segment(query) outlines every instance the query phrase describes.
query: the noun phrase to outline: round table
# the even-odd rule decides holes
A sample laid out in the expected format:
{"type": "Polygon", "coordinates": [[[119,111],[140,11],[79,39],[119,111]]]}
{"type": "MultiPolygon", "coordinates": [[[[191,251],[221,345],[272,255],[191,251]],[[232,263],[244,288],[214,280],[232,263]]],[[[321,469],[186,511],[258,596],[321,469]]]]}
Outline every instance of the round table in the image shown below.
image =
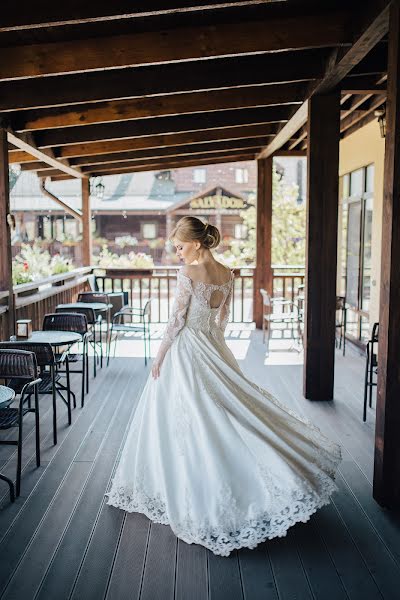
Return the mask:
{"type": "Polygon", "coordinates": [[[33,331],[31,336],[28,341],[43,343],[48,343],[55,347],[59,346],[68,345],[78,342],[82,340],[81,334],[73,332],[52,330],[48,330],[44,331],[33,331]]]}
{"type": "Polygon", "coordinates": [[[6,386],[2,385],[0,385],[0,408],[4,408],[10,404],[11,404],[15,397],[15,391],[12,389],[6,386]]]}
{"type": "Polygon", "coordinates": [[[108,303],[108,304],[104,303],[94,302],[77,302],[73,303],[60,304],[55,308],[66,309],[71,309],[72,313],[74,309],[89,308],[93,309],[96,312],[104,312],[112,308],[112,304],[108,303]]]}

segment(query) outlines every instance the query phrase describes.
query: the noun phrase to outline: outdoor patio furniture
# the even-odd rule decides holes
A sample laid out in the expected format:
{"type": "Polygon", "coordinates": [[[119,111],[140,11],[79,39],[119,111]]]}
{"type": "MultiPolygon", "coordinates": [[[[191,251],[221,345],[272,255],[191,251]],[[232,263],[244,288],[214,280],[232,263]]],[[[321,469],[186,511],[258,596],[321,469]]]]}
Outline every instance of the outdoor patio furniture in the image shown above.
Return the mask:
{"type": "Polygon", "coordinates": [[[3,391],[4,402],[0,404],[0,430],[5,430],[14,427],[18,428],[18,440],[4,439],[0,440],[0,444],[17,446],[17,462],[15,491],[13,480],[3,475],[0,478],[8,483],[10,490],[10,498],[12,502],[20,495],[22,462],[23,428],[23,420],[25,415],[31,411],[35,414],[36,466],[40,467],[40,443],[39,418],[38,385],[41,381],[37,374],[37,365],[35,353],[22,350],[0,350],[0,379],[6,380],[8,388],[13,389],[14,395],[3,391]],[[15,394],[19,394],[18,408],[10,406],[15,394]],[[34,393],[34,408],[28,405],[28,396],[34,393]]]}
{"type": "Polygon", "coordinates": [[[378,345],[379,329],[379,323],[375,322],[373,326],[371,337],[366,346],[366,362],[365,371],[364,394],[363,419],[364,423],[366,421],[367,403],[368,390],[369,392],[369,407],[372,407],[372,389],[378,385],[374,378],[377,374],[378,367],[377,348],[374,347],[378,345]]]}
{"type": "Polygon", "coordinates": [[[98,341],[97,336],[98,331],[96,328],[98,312],[101,312],[107,310],[106,305],[102,303],[74,302],[66,304],[57,304],[56,309],[56,313],[61,313],[80,314],[86,317],[88,332],[88,343],[92,344],[93,352],[93,376],[97,377],[97,365],[99,361],[102,367],[102,358],[103,348],[101,343],[101,337],[98,341]],[[100,350],[100,360],[97,351],[100,350]]]}
{"type": "MultiPolygon", "coordinates": [[[[88,344],[89,334],[86,314],[60,312],[58,313],[52,313],[45,315],[43,322],[43,331],[36,334],[42,334],[43,341],[47,340],[44,332],[49,332],[58,333],[54,337],[53,341],[50,341],[51,337],[47,337],[48,341],[58,348],[66,345],[70,346],[75,343],[82,342],[82,353],[77,353],[71,354],[68,350],[68,357],[69,363],[75,363],[82,360],[82,369],[68,370],[72,373],[79,373],[82,375],[81,384],[81,407],[84,407],[85,383],[86,385],[86,393],[89,393],[89,377],[88,370],[89,366],[88,351],[88,344]],[[68,332],[69,336],[61,335],[68,332]]],[[[39,340],[41,335],[38,335],[39,340]]],[[[58,357],[58,352],[55,356],[58,357]]]]}
{"type": "Polygon", "coordinates": [[[100,311],[99,309],[95,309],[96,315],[96,324],[98,328],[100,336],[100,360],[101,368],[103,365],[103,348],[102,344],[103,336],[103,328],[102,328],[104,320],[106,321],[106,340],[108,339],[109,331],[109,324],[111,317],[111,312],[112,304],[110,303],[109,294],[102,292],[95,291],[97,292],[89,291],[91,292],[83,292],[78,295],[78,302],[88,303],[91,305],[98,304],[102,304],[105,306],[105,310],[100,311]]]}
{"type": "Polygon", "coordinates": [[[262,325],[263,333],[263,343],[265,343],[265,334],[267,331],[267,353],[268,355],[271,335],[271,325],[274,323],[289,324],[292,334],[293,339],[294,337],[294,326],[296,326],[297,332],[297,337],[301,343],[302,341],[301,328],[300,326],[301,320],[297,304],[289,300],[285,300],[281,298],[272,298],[265,289],[260,289],[263,302],[263,321],[262,325]],[[275,310],[279,306],[281,310],[275,310]],[[286,313],[286,308],[290,309],[286,313]]]}
{"type": "Polygon", "coordinates": [[[114,332],[116,335],[114,341],[114,352],[113,356],[115,356],[117,340],[120,333],[132,333],[139,332],[143,334],[144,346],[144,351],[145,367],[147,364],[147,359],[150,358],[150,329],[151,307],[151,300],[148,300],[145,304],[143,308],[127,306],[115,314],[112,319],[108,341],[107,356],[107,367],[109,364],[111,351],[112,337],[114,332]],[[126,322],[128,316],[131,318],[131,322],[126,322]]]}
{"type": "Polygon", "coordinates": [[[335,332],[338,333],[338,337],[335,335],[335,343],[337,348],[341,349],[343,343],[343,356],[345,355],[346,337],[345,338],[347,319],[347,313],[346,300],[344,296],[336,296],[336,303],[335,332]]]}
{"type": "MultiPolygon", "coordinates": [[[[38,385],[38,394],[52,394],[53,420],[53,442],[57,445],[57,417],[56,396],[59,395],[67,407],[68,413],[68,423],[71,424],[71,395],[68,353],[64,352],[56,359],[51,343],[45,342],[40,342],[29,340],[20,341],[0,342],[0,349],[5,350],[23,350],[35,353],[37,364],[40,370],[40,377],[41,381],[38,385]],[[60,381],[61,378],[58,367],[65,364],[66,368],[66,387],[60,381]],[[67,397],[65,398],[61,391],[67,391],[67,397]]],[[[28,404],[30,401],[30,394],[28,397],[28,404]]]]}

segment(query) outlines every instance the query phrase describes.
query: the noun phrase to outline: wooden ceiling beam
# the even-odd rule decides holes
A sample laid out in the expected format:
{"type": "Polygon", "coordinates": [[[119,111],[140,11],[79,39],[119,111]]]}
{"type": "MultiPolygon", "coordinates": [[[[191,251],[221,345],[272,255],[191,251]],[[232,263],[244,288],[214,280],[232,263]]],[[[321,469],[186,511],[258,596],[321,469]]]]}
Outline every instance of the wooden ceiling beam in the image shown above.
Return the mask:
{"type": "Polygon", "coordinates": [[[114,21],[118,20],[178,13],[223,9],[231,7],[243,7],[267,3],[271,1],[269,0],[182,0],[177,0],[167,3],[162,0],[147,0],[145,4],[128,0],[115,0],[111,2],[104,0],[98,0],[94,2],[83,2],[79,0],[70,0],[68,4],[56,3],[52,0],[42,1],[36,5],[25,4],[22,11],[20,6],[12,3],[6,3],[2,8],[0,32],[24,30],[90,23],[96,23],[104,21],[114,21]]]}
{"type": "MultiPolygon", "coordinates": [[[[94,173],[98,176],[103,176],[128,173],[129,172],[140,172],[152,170],[156,171],[161,170],[175,169],[196,166],[246,161],[255,159],[254,153],[239,154],[237,153],[231,156],[225,154],[222,156],[209,156],[205,158],[196,157],[195,159],[185,160],[180,159],[177,161],[173,159],[164,159],[157,161],[148,162],[138,165],[126,165],[119,167],[113,164],[113,169],[106,169],[94,173]]],[[[50,176],[52,180],[63,180],[68,177],[54,169],[52,173],[44,171],[43,177],[50,176]]],[[[90,172],[85,175],[90,176],[90,172]]],[[[41,176],[40,172],[36,175],[41,176]]]]}
{"type": "Polygon", "coordinates": [[[128,99],[79,106],[27,111],[23,111],[12,117],[11,123],[15,131],[28,131],[129,120],[142,118],[224,110],[287,104],[291,105],[300,104],[303,100],[305,92],[304,84],[296,83],[291,83],[280,86],[273,86],[269,85],[198,92],[183,93],[171,95],[134,99],[128,99]]]}
{"type": "Polygon", "coordinates": [[[56,81],[51,77],[34,78],[18,81],[0,82],[0,111],[5,112],[29,109],[72,105],[149,96],[266,84],[307,81],[322,78],[329,49],[312,50],[266,54],[241,57],[230,57],[212,60],[196,61],[132,68],[59,76],[56,81]]]}
{"type": "Polygon", "coordinates": [[[38,160],[35,157],[28,153],[24,151],[18,150],[12,150],[14,151],[9,151],[9,162],[10,164],[15,163],[27,163],[38,160]]]}
{"type": "Polygon", "coordinates": [[[238,140],[242,138],[267,137],[273,136],[277,130],[276,124],[262,124],[260,125],[244,125],[217,129],[193,131],[174,134],[165,134],[136,138],[107,141],[92,142],[84,144],[74,144],[54,149],[55,153],[58,158],[66,158],[94,156],[100,154],[106,154],[173,146],[230,140],[238,140]]]}
{"type": "Polygon", "coordinates": [[[273,52],[293,49],[320,48],[351,44],[350,13],[343,10],[333,10],[328,14],[323,9],[318,15],[316,10],[314,14],[282,17],[235,23],[218,23],[218,25],[200,25],[196,27],[181,27],[158,31],[141,32],[97,38],[89,37],[82,39],[0,47],[0,80],[10,80],[35,77],[137,66],[228,56],[237,56],[265,52],[273,52]]]}
{"type": "Polygon", "coordinates": [[[367,109],[361,113],[354,112],[348,115],[345,119],[341,120],[340,131],[342,133],[366,117],[367,115],[372,113],[386,102],[386,97],[382,95],[372,98],[367,109]]]}
{"type": "Polygon", "coordinates": [[[373,75],[371,76],[351,76],[344,78],[341,84],[341,88],[343,93],[350,94],[377,94],[386,92],[386,83],[378,84],[378,75],[373,75]]]}
{"type": "Polygon", "coordinates": [[[226,150],[230,151],[237,150],[261,148],[265,143],[265,138],[245,138],[238,140],[231,140],[219,142],[209,142],[189,145],[171,146],[160,148],[152,148],[129,152],[111,153],[92,156],[81,157],[69,160],[71,165],[81,167],[89,165],[94,165],[106,163],[130,161],[131,160],[142,160],[145,158],[153,158],[169,156],[190,156],[207,152],[214,153],[226,150]]]}
{"type": "MultiPolygon", "coordinates": [[[[326,74],[322,81],[315,85],[310,85],[309,95],[317,93],[326,93],[337,87],[340,83],[368,54],[388,32],[389,22],[389,1],[375,2],[370,1],[365,7],[360,22],[360,32],[351,48],[337,60],[333,52],[332,59],[328,65],[326,74]]],[[[272,141],[260,154],[257,158],[265,158],[276,152],[307,122],[308,112],[308,100],[306,100],[272,141]]]]}
{"type": "Polygon", "coordinates": [[[271,107],[221,111],[210,113],[198,113],[187,115],[180,115],[169,117],[160,117],[152,119],[141,119],[112,123],[63,128],[37,132],[35,136],[38,147],[49,147],[62,146],[93,141],[143,137],[144,136],[202,130],[253,124],[286,122],[290,114],[288,106],[275,106],[271,107]]]}
{"type": "Polygon", "coordinates": [[[7,138],[10,143],[39,160],[54,168],[75,178],[81,178],[86,177],[82,173],[79,168],[73,168],[69,166],[69,164],[61,162],[55,158],[50,150],[44,150],[38,149],[29,135],[22,134],[18,135],[11,131],[7,131],[7,138]]]}

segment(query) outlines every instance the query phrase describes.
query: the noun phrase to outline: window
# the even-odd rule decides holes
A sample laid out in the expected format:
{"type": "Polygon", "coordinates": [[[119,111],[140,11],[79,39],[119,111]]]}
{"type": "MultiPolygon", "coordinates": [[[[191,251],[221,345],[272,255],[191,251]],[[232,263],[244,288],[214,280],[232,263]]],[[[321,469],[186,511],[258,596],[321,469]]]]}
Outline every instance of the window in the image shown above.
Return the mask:
{"type": "Polygon", "coordinates": [[[155,239],[157,235],[157,228],[156,223],[143,223],[142,226],[142,237],[145,239],[155,239]]]}
{"type": "Polygon", "coordinates": [[[235,179],[236,183],[248,183],[248,170],[245,168],[236,168],[235,171],[235,179]]]}
{"type": "Polygon", "coordinates": [[[206,181],[206,169],[204,168],[195,168],[193,171],[193,181],[196,183],[205,183],[206,181]]]}
{"type": "Polygon", "coordinates": [[[245,224],[241,223],[236,223],[234,226],[234,235],[235,239],[245,239],[247,236],[247,227],[245,224]]]}
{"type": "Polygon", "coordinates": [[[373,206],[374,164],[345,175],[342,179],[343,200],[342,221],[342,258],[341,267],[345,282],[345,290],[346,300],[351,308],[348,312],[347,327],[348,333],[356,339],[365,341],[369,334],[369,310],[371,286],[371,249],[373,206]]]}

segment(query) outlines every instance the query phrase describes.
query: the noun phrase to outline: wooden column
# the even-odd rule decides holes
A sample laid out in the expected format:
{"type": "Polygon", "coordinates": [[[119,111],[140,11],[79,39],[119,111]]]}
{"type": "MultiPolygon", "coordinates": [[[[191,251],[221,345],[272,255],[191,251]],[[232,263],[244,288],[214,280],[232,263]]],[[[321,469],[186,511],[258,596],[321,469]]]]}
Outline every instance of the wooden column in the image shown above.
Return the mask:
{"type": "Polygon", "coordinates": [[[262,298],[259,290],[264,287],[272,296],[273,286],[271,260],[272,220],[272,194],[273,160],[271,156],[257,161],[258,167],[257,199],[256,250],[256,267],[254,275],[253,310],[253,317],[257,328],[262,328],[262,298]]]}
{"type": "Polygon", "coordinates": [[[91,219],[90,196],[90,189],[89,178],[81,178],[82,202],[82,252],[83,266],[90,266],[92,258],[92,228],[91,219]]]}
{"type": "Polygon", "coordinates": [[[379,364],[378,375],[373,495],[379,504],[388,508],[400,508],[400,502],[400,304],[400,119],[400,45],[399,41],[400,29],[400,10],[397,2],[391,4],[388,57],[387,106],[386,116],[387,130],[385,148],[382,241],[379,331],[379,364]]]}
{"type": "Polygon", "coordinates": [[[304,344],[304,396],[311,400],[328,400],[333,399],[334,374],[335,311],[337,254],[338,192],[339,133],[340,115],[340,95],[336,92],[323,95],[315,95],[309,100],[308,121],[308,152],[307,242],[306,247],[306,289],[304,344]]]}
{"type": "Polygon", "coordinates": [[[7,137],[7,133],[4,129],[0,129],[0,291],[9,291],[8,305],[9,307],[6,333],[7,337],[13,334],[15,330],[14,298],[13,294],[12,271],[11,236],[9,217],[10,213],[9,184],[8,144],[7,137]]]}

